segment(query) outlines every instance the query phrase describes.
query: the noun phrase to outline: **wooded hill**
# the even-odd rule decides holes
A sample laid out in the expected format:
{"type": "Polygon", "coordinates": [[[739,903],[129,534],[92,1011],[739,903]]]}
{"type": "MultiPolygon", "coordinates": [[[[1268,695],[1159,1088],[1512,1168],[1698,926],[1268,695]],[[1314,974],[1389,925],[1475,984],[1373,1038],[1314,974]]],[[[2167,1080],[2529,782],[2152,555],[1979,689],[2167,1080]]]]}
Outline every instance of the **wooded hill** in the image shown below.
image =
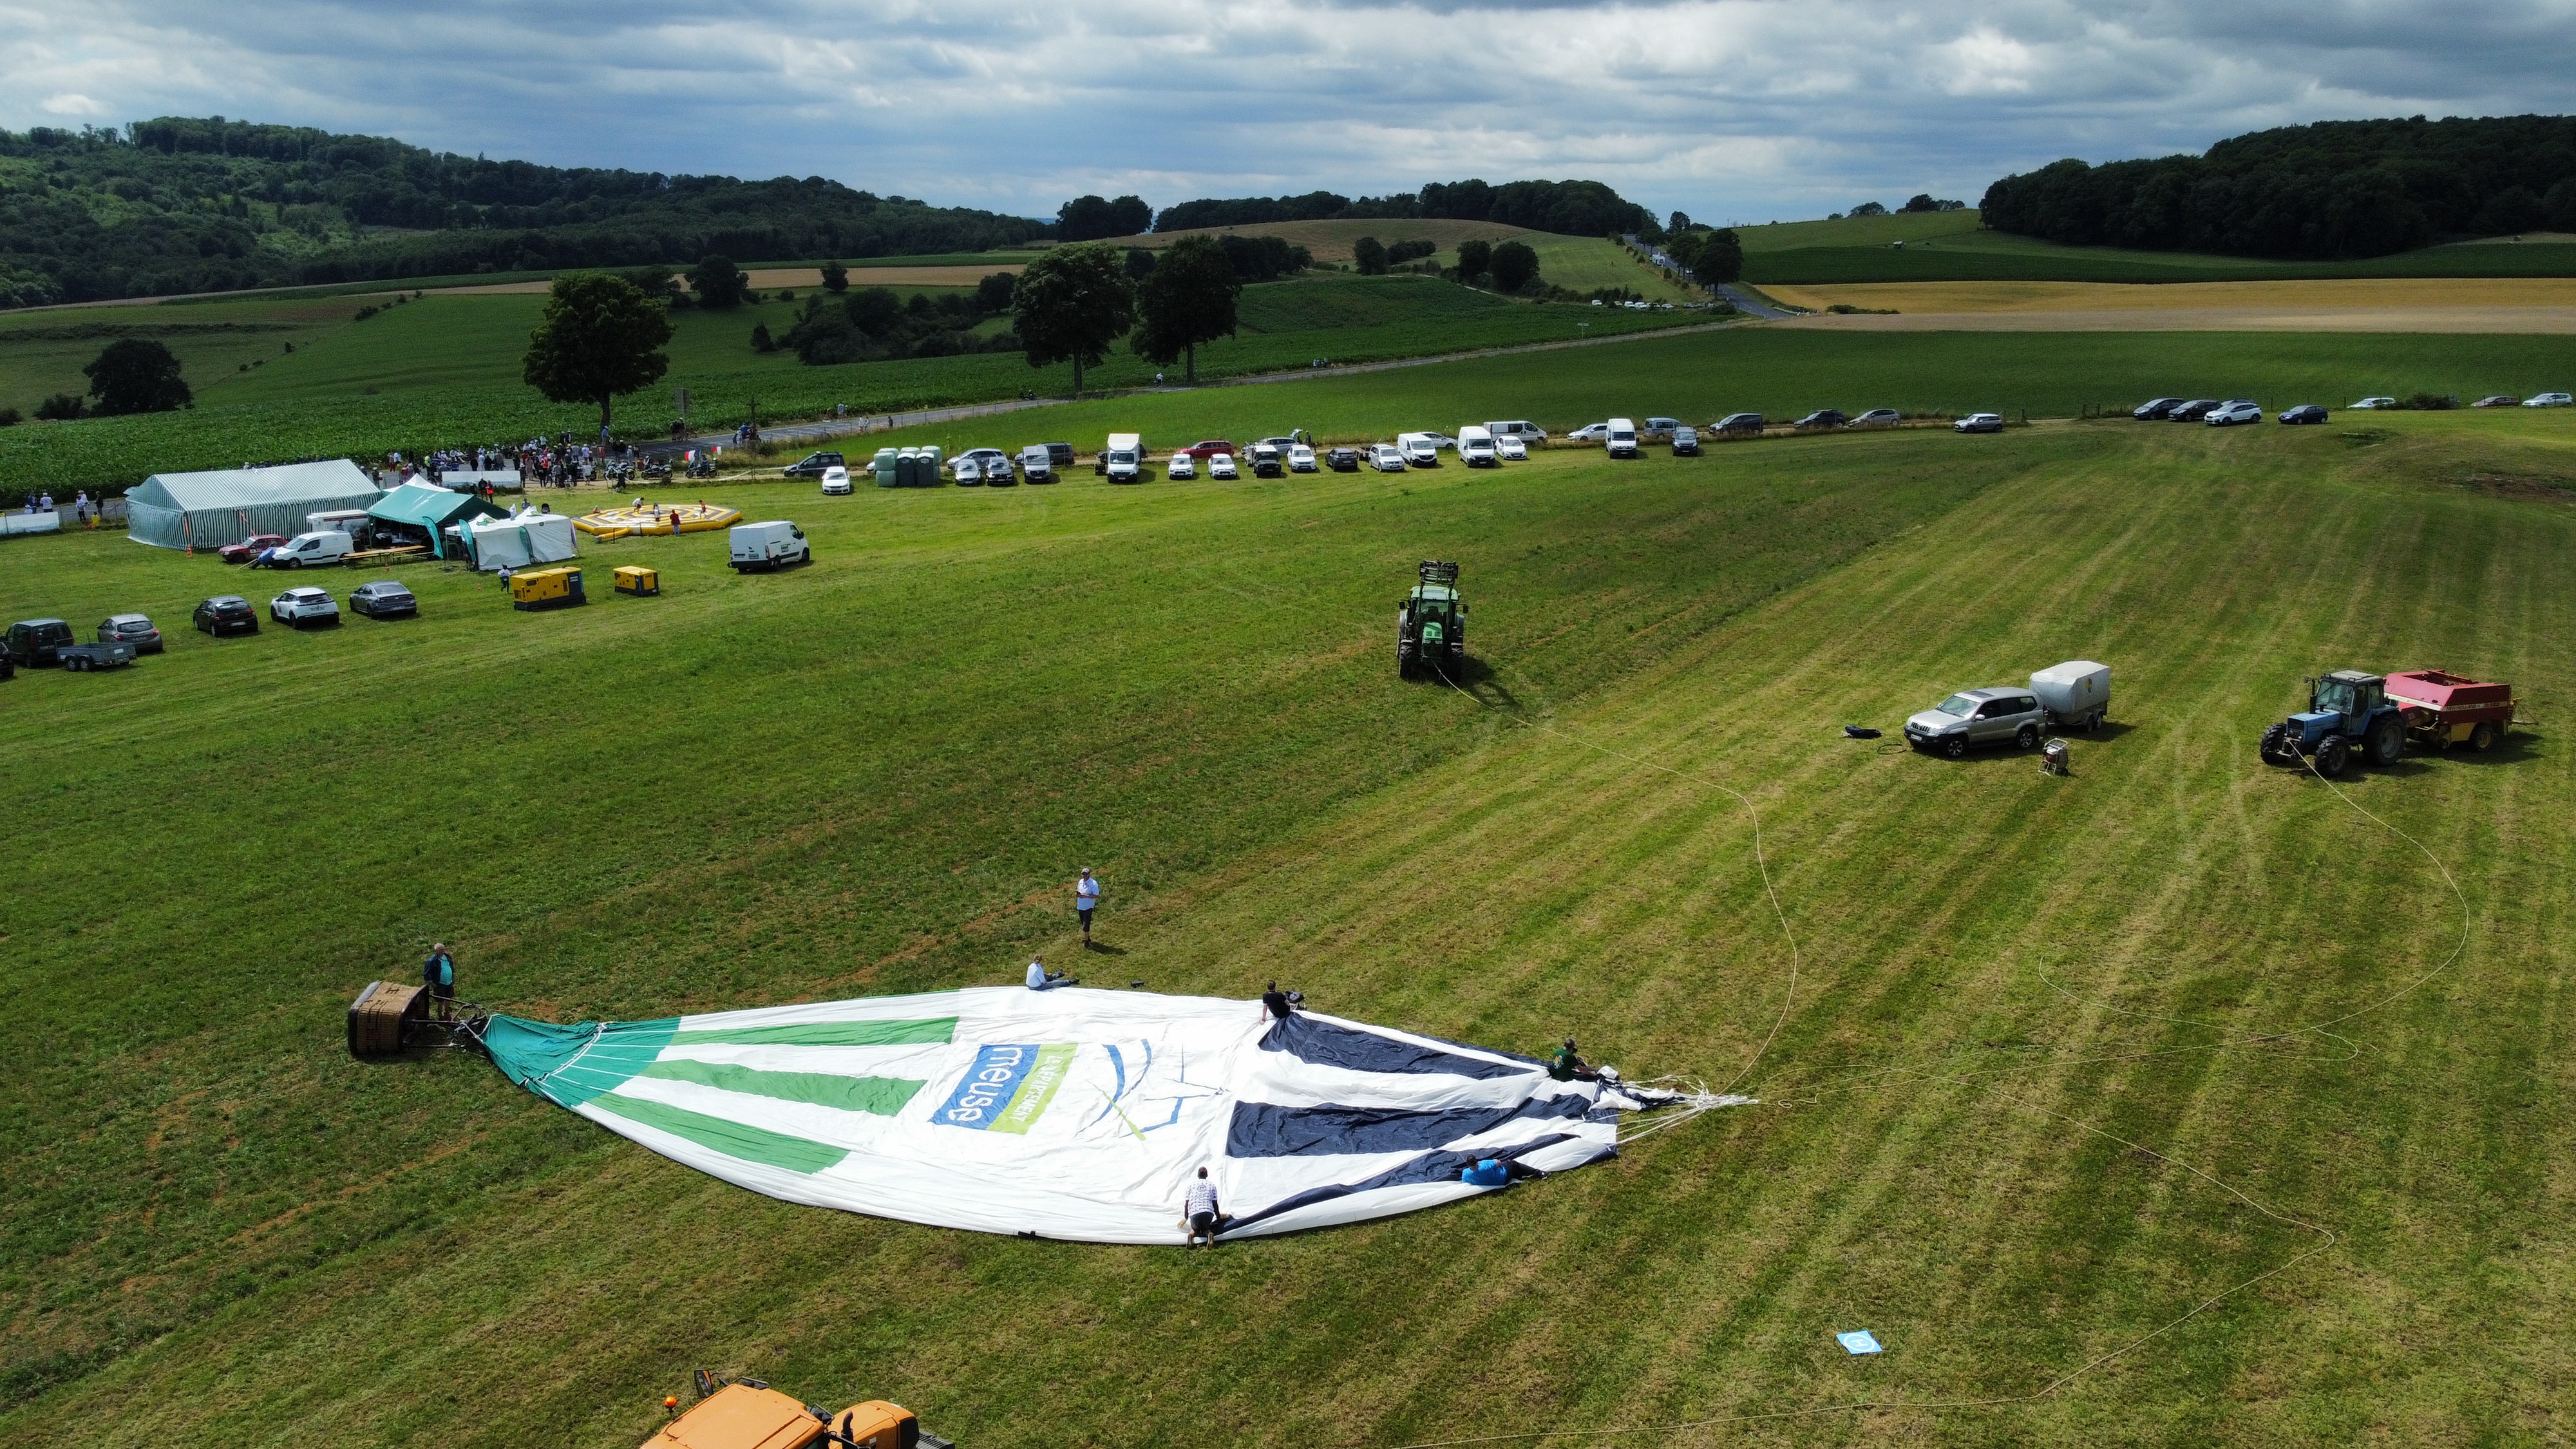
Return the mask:
{"type": "Polygon", "coordinates": [[[755,180],[583,168],[567,169],[429,151],[395,140],[215,118],[161,118],[124,128],[0,130],[0,307],[279,285],[666,262],[686,265],[711,252],[736,257],[860,257],[977,251],[1043,236],[1050,228],[1032,219],[879,196],[818,177],[755,180]]]}
{"type": "Polygon", "coordinates": [[[1994,182],[1981,203],[1983,220],[1992,228],[2059,243],[2290,259],[2331,259],[2382,256],[2445,240],[2576,228],[2576,117],[2534,115],[2502,118],[2408,119],[2330,122],[2258,132],[2221,141],[2202,156],[2176,156],[2092,165],[2074,158],[1994,182]]]}
{"type": "Polygon", "coordinates": [[[1153,223],[1156,232],[1317,220],[1425,218],[1490,222],[1557,234],[1592,237],[1615,236],[1652,227],[1652,215],[1599,181],[1518,181],[1495,185],[1472,178],[1462,182],[1427,184],[1419,192],[1353,199],[1323,190],[1299,196],[1193,200],[1163,210],[1153,223]]]}

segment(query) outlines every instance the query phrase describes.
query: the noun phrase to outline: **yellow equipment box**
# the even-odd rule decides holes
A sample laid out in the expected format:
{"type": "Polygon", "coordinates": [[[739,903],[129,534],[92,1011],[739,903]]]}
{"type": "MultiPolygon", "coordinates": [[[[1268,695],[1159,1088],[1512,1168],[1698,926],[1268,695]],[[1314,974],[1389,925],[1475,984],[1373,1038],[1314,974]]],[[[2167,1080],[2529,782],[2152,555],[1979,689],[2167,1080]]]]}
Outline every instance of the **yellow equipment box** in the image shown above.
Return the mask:
{"type": "Polygon", "coordinates": [[[586,603],[580,570],[576,568],[557,568],[515,574],[510,582],[514,610],[528,611],[577,606],[586,603]]]}
{"type": "Polygon", "coordinates": [[[659,595],[658,569],[628,564],[613,570],[614,589],[617,593],[640,597],[659,595]]]}

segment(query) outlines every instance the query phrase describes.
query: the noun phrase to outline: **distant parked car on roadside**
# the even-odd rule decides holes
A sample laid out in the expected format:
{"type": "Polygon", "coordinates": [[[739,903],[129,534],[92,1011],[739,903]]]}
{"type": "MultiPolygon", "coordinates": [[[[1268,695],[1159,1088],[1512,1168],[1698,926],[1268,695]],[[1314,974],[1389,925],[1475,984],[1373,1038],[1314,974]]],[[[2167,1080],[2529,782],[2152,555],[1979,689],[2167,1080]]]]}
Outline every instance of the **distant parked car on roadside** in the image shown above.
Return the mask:
{"type": "Polygon", "coordinates": [[[1166,477],[1171,480],[1186,481],[1196,478],[1196,460],[1188,450],[1182,450],[1172,455],[1167,464],[1166,477]]]}
{"type": "Polygon", "coordinates": [[[1712,425],[1712,430],[1722,434],[1758,434],[1764,429],[1765,421],[1762,414],[1750,412],[1739,412],[1727,415],[1712,425]]]}
{"type": "Polygon", "coordinates": [[[1287,450],[1287,465],[1290,472],[1309,473],[1317,471],[1317,460],[1315,450],[1308,444],[1300,442],[1291,445],[1287,450]]]}
{"type": "Polygon", "coordinates": [[[1240,475],[1234,455],[1229,452],[1208,455],[1206,459],[1208,478],[1215,480],[1236,480],[1240,475]]]}
{"type": "Polygon", "coordinates": [[[981,487],[984,482],[984,464],[982,459],[970,456],[961,456],[955,460],[952,466],[953,482],[960,487],[981,487]]]}
{"type": "Polygon", "coordinates": [[[1521,436],[1513,434],[1497,434],[1494,439],[1495,453],[1498,459],[1505,461],[1525,461],[1528,457],[1528,444],[1521,436]]]}
{"type": "Polygon", "coordinates": [[[2249,423],[2259,423],[2263,416],[2262,410],[2256,402],[2249,400],[2231,400],[2207,413],[2204,421],[2207,426],[2220,427],[2249,423]]]}
{"type": "Polygon", "coordinates": [[[2279,416],[2279,423],[2294,425],[2323,423],[2329,418],[2328,410],[2321,405],[2311,404],[2301,404],[2285,410],[2279,416]]]}
{"type": "Polygon", "coordinates": [[[198,631],[217,637],[230,633],[258,634],[260,626],[257,615],[249,601],[240,595],[223,595],[204,599],[192,612],[192,623],[198,631]]]}
{"type": "Polygon", "coordinates": [[[1682,425],[1678,419],[1666,417],[1649,417],[1644,419],[1639,429],[1640,438],[1647,441],[1667,439],[1682,425]]]}
{"type": "Polygon", "coordinates": [[[1988,412],[1979,412],[1959,418],[1952,424],[1954,432],[1963,434],[1980,433],[1998,433],[2004,429],[2004,420],[1999,414],[1988,412]]]}
{"type": "Polygon", "coordinates": [[[2487,408],[2519,406],[2522,400],[2516,396],[2498,394],[2481,398],[2470,405],[2475,408],[2487,408]]]}
{"type": "Polygon", "coordinates": [[[2185,400],[2177,398],[2157,398],[2132,409],[2131,415],[2134,420],[2147,421],[2165,420],[2173,409],[2183,404],[2185,400]]]}
{"type": "Polygon", "coordinates": [[[377,619],[416,616],[419,611],[417,597],[400,581],[387,579],[368,582],[351,591],[349,598],[350,612],[377,619]]]}
{"type": "Polygon", "coordinates": [[[1324,458],[1325,466],[1333,472],[1357,472],[1362,460],[1359,450],[1347,447],[1337,447],[1328,450],[1324,458]]]}
{"type": "Polygon", "coordinates": [[[1675,457],[1699,456],[1702,450],[1697,429],[1687,425],[1676,426],[1671,435],[1671,452],[1675,457]]]}
{"type": "Polygon", "coordinates": [[[147,616],[137,613],[116,614],[101,621],[97,631],[97,642],[108,644],[122,643],[133,645],[137,653],[161,654],[166,650],[162,634],[147,616]]]}
{"type": "Polygon", "coordinates": [[[2347,410],[2368,410],[2391,409],[2396,407],[2397,401],[2394,397],[2384,396],[2372,396],[2363,398],[2349,405],[2347,410]]]}
{"type": "Polygon", "coordinates": [[[2221,399],[2199,399],[2184,402],[2169,410],[2164,416],[2163,420],[2189,423],[2203,420],[2210,411],[2222,405],[2221,399]]]}
{"type": "Polygon", "coordinates": [[[1891,426],[1903,421],[1903,415],[1897,410],[1889,408],[1878,408],[1867,411],[1851,420],[1851,426],[1891,426]]]}
{"type": "Polygon", "coordinates": [[[2528,408],[2561,407],[2576,405],[2576,398],[2566,391],[2554,391],[2537,394],[2525,400],[2521,405],[2528,408]]]}
{"type": "Polygon", "coordinates": [[[253,535],[239,542],[220,546],[216,551],[219,561],[230,564],[247,564],[269,549],[287,543],[287,536],[271,533],[253,535]]]}
{"type": "Polygon", "coordinates": [[[1839,428],[1847,425],[1851,419],[1845,414],[1835,409],[1821,409],[1799,418],[1793,426],[1802,430],[1839,428]]]}
{"type": "Polygon", "coordinates": [[[820,476],[820,492],[827,496],[845,496],[852,493],[852,485],[848,469],[836,466],[825,469],[820,476]]]}
{"type": "Polygon", "coordinates": [[[339,606],[324,589],[309,586],[290,589],[273,599],[269,608],[271,619],[299,628],[308,623],[339,623],[341,618],[339,606]]]}
{"type": "Polygon", "coordinates": [[[822,477],[827,469],[838,467],[846,468],[846,460],[843,454],[837,451],[820,451],[811,454],[782,470],[784,476],[789,478],[822,477]]]}
{"type": "Polygon", "coordinates": [[[1183,450],[1193,457],[1204,460],[1220,455],[1231,455],[1236,451],[1235,446],[1229,441],[1221,439],[1211,439],[1198,442],[1183,450]]]}
{"type": "Polygon", "coordinates": [[[1590,443],[1597,444],[1606,443],[1610,430],[1610,425],[1606,421],[1570,431],[1566,436],[1567,441],[1575,443],[1590,443]]]}
{"type": "Polygon", "coordinates": [[[1388,473],[1406,471],[1406,462],[1401,451],[1392,443],[1380,443],[1371,448],[1370,464],[1378,471],[1388,473]]]}

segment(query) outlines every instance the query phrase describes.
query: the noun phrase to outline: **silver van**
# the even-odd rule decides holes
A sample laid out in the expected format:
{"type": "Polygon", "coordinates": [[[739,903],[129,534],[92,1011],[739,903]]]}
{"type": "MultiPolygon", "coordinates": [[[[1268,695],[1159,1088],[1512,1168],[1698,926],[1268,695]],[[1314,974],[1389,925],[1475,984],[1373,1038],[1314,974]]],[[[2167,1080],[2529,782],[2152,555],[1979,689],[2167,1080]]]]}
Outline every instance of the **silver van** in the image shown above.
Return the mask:
{"type": "Polygon", "coordinates": [[[2009,744],[2025,750],[2037,747],[2047,720],[2037,695],[2028,688],[1978,688],[1956,693],[1932,708],[1909,717],[1902,730],[1908,743],[1917,749],[1936,750],[1954,759],[1964,756],[1970,748],[2009,744]]]}

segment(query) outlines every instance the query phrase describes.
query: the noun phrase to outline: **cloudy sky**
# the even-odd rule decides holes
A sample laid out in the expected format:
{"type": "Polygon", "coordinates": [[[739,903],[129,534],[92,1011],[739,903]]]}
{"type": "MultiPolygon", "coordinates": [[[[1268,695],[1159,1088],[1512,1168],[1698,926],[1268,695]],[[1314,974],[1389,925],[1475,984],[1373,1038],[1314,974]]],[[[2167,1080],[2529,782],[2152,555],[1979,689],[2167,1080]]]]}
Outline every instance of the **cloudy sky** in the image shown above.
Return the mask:
{"type": "Polygon", "coordinates": [[[2576,0],[1964,0],[1912,5],[1815,0],[1387,4],[1371,0],[559,0],[543,5],[444,0],[395,5],[308,0],[0,0],[0,126],[118,124],[162,114],[223,115],[397,136],[428,147],[557,163],[760,176],[821,174],[881,192],[1043,216],[1080,192],[1139,193],[1158,207],[1195,196],[1408,190],[1433,179],[1592,176],[1653,207],[1720,221],[1804,217],[1924,191],[1973,202],[1993,177],[2071,154],[2095,160],[2193,149],[2246,129],[2325,118],[2576,110],[2576,0]]]}

